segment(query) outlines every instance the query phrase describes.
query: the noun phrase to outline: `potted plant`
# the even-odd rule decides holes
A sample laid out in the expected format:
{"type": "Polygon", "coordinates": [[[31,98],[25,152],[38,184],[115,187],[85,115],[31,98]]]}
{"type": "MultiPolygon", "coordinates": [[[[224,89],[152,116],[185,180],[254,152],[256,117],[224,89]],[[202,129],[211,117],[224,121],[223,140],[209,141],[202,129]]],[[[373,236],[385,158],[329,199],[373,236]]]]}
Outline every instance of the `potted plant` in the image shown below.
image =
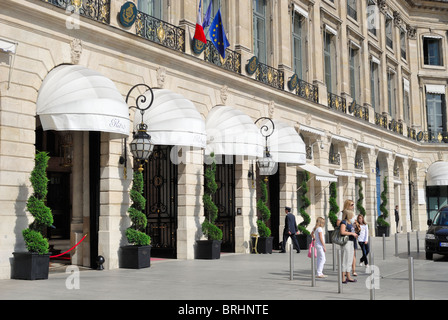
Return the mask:
{"type": "Polygon", "coordinates": [[[45,205],[45,202],[48,191],[47,186],[49,181],[47,177],[46,170],[48,166],[48,161],[50,158],[46,152],[37,152],[35,156],[35,166],[31,174],[30,180],[33,188],[33,193],[28,199],[26,206],[27,211],[34,217],[34,221],[30,224],[28,228],[22,231],[26,247],[29,252],[13,252],[14,257],[12,277],[14,279],[34,280],[41,279],[48,279],[50,254],[48,241],[43,234],[47,228],[53,225],[53,216],[50,208],[45,205]]]}
{"type": "Polygon", "coordinates": [[[377,236],[382,236],[383,234],[387,237],[389,237],[390,228],[390,224],[385,220],[388,218],[387,202],[388,204],[387,195],[388,189],[387,176],[385,176],[383,182],[383,190],[380,196],[381,198],[380,210],[382,214],[378,217],[377,222],[377,236]]]}
{"type": "Polygon", "coordinates": [[[214,224],[218,214],[218,209],[212,198],[217,189],[217,184],[215,180],[216,166],[214,155],[212,152],[210,156],[212,160],[211,164],[206,167],[205,174],[205,182],[203,200],[205,217],[206,217],[201,226],[203,234],[209,239],[207,240],[197,240],[197,244],[196,259],[220,259],[221,242],[223,234],[221,229],[220,229],[214,224]]]}
{"type": "Polygon", "coordinates": [[[359,214],[360,214],[365,217],[366,213],[366,211],[364,207],[363,206],[363,202],[364,196],[362,190],[363,192],[362,183],[360,179],[358,185],[359,186],[358,191],[358,199],[356,205],[359,214]]]}
{"type": "Polygon", "coordinates": [[[146,215],[141,211],[145,209],[146,201],[143,195],[143,175],[140,169],[134,172],[133,177],[133,182],[130,194],[130,198],[132,203],[128,211],[131,222],[131,226],[126,231],[126,236],[130,245],[124,246],[121,247],[120,267],[125,268],[137,269],[150,267],[151,239],[144,231],[147,225],[147,220],[146,215]]]}
{"type": "MultiPolygon", "coordinates": [[[[331,182],[329,187],[330,193],[329,204],[330,208],[329,213],[329,218],[330,222],[334,229],[336,229],[337,225],[337,218],[339,211],[339,207],[336,201],[337,197],[337,193],[336,182],[331,182]]],[[[328,231],[328,242],[331,242],[331,238],[333,230],[329,230],[331,231],[328,231]]]]}
{"type": "Polygon", "coordinates": [[[271,213],[269,209],[266,204],[268,195],[267,187],[266,183],[262,180],[260,180],[260,184],[261,196],[257,203],[257,208],[261,214],[261,219],[257,219],[258,234],[259,236],[257,240],[257,252],[263,254],[267,253],[271,254],[273,246],[273,237],[271,237],[271,232],[270,228],[266,225],[267,221],[271,218],[271,213]]]}
{"type": "Polygon", "coordinates": [[[311,220],[306,210],[310,205],[311,203],[309,199],[306,194],[308,193],[308,188],[307,183],[309,179],[309,174],[306,170],[304,173],[304,178],[301,184],[301,197],[302,205],[300,209],[300,214],[303,220],[297,227],[300,233],[295,237],[297,237],[300,249],[308,249],[309,245],[311,242],[311,237],[310,233],[306,228],[309,224],[311,220]]]}

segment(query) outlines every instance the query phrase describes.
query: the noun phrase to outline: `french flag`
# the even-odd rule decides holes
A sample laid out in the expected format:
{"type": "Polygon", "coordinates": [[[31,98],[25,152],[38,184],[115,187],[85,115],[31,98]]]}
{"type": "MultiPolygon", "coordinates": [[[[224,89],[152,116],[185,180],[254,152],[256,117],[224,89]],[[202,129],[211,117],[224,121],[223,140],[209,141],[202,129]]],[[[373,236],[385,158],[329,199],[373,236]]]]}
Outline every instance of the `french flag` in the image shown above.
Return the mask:
{"type": "Polygon", "coordinates": [[[195,31],[194,39],[196,39],[206,44],[207,42],[207,41],[202,25],[202,21],[201,6],[202,0],[200,0],[199,3],[199,8],[197,17],[197,21],[195,31]]]}

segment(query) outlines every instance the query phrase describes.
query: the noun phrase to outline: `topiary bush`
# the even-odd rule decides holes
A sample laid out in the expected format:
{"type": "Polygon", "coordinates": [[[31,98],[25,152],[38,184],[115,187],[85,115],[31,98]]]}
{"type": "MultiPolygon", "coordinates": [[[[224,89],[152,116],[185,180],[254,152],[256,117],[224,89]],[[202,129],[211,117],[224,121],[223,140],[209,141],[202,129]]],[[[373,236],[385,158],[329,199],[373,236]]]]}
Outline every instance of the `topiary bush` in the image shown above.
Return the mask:
{"type": "Polygon", "coordinates": [[[133,175],[133,184],[130,193],[130,197],[132,202],[131,206],[128,210],[129,216],[131,220],[132,224],[126,231],[126,236],[130,244],[138,246],[145,246],[150,244],[151,240],[150,236],[145,233],[144,232],[147,225],[147,220],[146,215],[141,211],[145,209],[146,201],[143,195],[143,175],[141,171],[135,171],[133,175]]]}
{"type": "Polygon", "coordinates": [[[358,212],[363,216],[367,215],[366,214],[366,211],[364,207],[363,206],[363,202],[364,196],[362,190],[363,192],[362,183],[360,179],[358,185],[359,186],[358,193],[358,200],[356,205],[357,207],[358,212]]]}
{"type": "Polygon", "coordinates": [[[268,226],[267,228],[266,222],[270,219],[271,215],[271,213],[269,209],[266,204],[268,195],[266,183],[262,180],[260,180],[261,197],[260,198],[257,202],[257,209],[260,211],[262,219],[258,219],[257,222],[258,229],[258,233],[260,237],[270,237],[271,233],[271,231],[268,226]]]}
{"type": "Polygon", "coordinates": [[[49,246],[48,239],[45,238],[42,233],[53,224],[53,216],[50,208],[45,205],[45,202],[48,191],[48,181],[46,170],[48,166],[48,162],[50,158],[46,152],[37,152],[35,156],[35,166],[31,174],[30,180],[34,191],[32,195],[28,199],[26,207],[28,212],[34,217],[34,221],[30,224],[28,228],[22,231],[26,247],[29,252],[34,252],[40,254],[47,254],[49,251],[49,246]]]}
{"type": "Polygon", "coordinates": [[[382,214],[378,217],[377,222],[379,226],[389,227],[390,225],[386,220],[389,214],[388,213],[387,207],[386,207],[388,202],[387,197],[388,187],[387,180],[387,176],[385,176],[383,182],[383,191],[380,196],[382,201],[380,205],[380,210],[382,214]]]}
{"type": "Polygon", "coordinates": [[[304,179],[301,184],[301,188],[302,192],[301,197],[302,205],[300,209],[300,214],[303,219],[303,221],[297,226],[299,231],[303,234],[308,235],[310,235],[310,233],[306,228],[309,224],[311,221],[310,217],[306,211],[306,209],[310,206],[311,202],[310,201],[306,194],[307,194],[309,189],[308,188],[307,183],[310,177],[308,172],[304,170],[304,179]]]}
{"type": "Polygon", "coordinates": [[[222,240],[223,235],[222,230],[217,227],[214,223],[217,218],[218,214],[218,209],[214,202],[212,198],[215,193],[217,189],[217,185],[215,180],[216,168],[216,164],[214,156],[214,153],[211,153],[212,163],[206,168],[205,173],[205,182],[203,200],[205,214],[206,218],[202,224],[202,231],[205,236],[210,240],[222,240]]]}
{"type": "Polygon", "coordinates": [[[339,210],[339,207],[336,200],[337,198],[337,193],[336,182],[331,182],[329,189],[330,189],[330,194],[329,203],[330,207],[329,216],[330,223],[332,224],[333,228],[337,228],[337,218],[339,210]]]}

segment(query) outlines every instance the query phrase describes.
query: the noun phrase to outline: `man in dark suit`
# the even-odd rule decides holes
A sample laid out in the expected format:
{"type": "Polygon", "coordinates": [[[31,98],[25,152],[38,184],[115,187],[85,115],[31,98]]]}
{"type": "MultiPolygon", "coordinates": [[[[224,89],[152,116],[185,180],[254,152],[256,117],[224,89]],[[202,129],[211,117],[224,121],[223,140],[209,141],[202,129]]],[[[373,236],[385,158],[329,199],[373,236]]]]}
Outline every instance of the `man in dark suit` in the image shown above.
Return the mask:
{"type": "Polygon", "coordinates": [[[293,244],[297,251],[297,253],[300,253],[300,248],[298,242],[298,241],[295,235],[299,233],[298,232],[295,217],[291,212],[291,208],[289,207],[285,207],[285,213],[286,213],[284,230],[283,235],[282,250],[279,252],[284,253],[285,253],[285,246],[289,236],[292,240],[293,244]]]}

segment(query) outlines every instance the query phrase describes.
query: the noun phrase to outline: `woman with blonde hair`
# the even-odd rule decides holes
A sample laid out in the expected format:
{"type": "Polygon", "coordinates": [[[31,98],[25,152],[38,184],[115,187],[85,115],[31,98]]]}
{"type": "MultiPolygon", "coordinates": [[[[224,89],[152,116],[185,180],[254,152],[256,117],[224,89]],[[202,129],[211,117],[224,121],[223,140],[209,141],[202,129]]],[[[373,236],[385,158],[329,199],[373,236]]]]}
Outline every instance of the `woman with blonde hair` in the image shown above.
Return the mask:
{"type": "Polygon", "coordinates": [[[326,278],[327,276],[323,274],[323,268],[326,261],[326,257],[325,254],[326,250],[325,243],[323,235],[323,229],[325,226],[325,219],[319,216],[316,220],[316,224],[311,234],[312,234],[313,241],[315,241],[315,246],[317,254],[317,278],[326,278]]]}
{"type": "Polygon", "coordinates": [[[358,236],[356,233],[351,231],[353,228],[352,222],[351,222],[354,217],[354,210],[344,210],[342,220],[340,224],[340,234],[343,236],[348,236],[349,240],[346,245],[342,246],[342,283],[352,282],[356,282],[356,279],[352,279],[350,273],[351,273],[354,256],[354,242],[358,236]]]}

